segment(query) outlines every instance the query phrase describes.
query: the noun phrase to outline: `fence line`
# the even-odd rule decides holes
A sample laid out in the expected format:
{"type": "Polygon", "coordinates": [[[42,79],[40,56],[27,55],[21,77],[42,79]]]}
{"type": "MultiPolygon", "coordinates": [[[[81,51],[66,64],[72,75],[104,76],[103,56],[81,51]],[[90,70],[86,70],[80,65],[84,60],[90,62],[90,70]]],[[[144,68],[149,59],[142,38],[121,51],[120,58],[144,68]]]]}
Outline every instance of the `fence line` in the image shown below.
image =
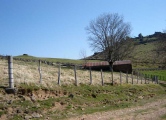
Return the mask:
{"type": "MultiPolygon", "coordinates": [[[[92,71],[91,69],[87,70],[80,70],[76,68],[79,66],[75,65],[74,66],[74,70],[73,74],[70,70],[71,70],[60,64],[56,65],[58,64],[50,65],[53,66],[48,69],[50,70],[46,69],[48,64],[41,64],[44,63],[40,60],[36,61],[37,62],[25,61],[19,61],[15,60],[14,63],[14,76],[16,79],[15,83],[19,84],[20,83],[36,82],[38,81],[33,79],[39,78],[39,83],[44,84],[49,84],[49,82],[52,84],[53,81],[56,85],[56,83],[59,85],[64,84],[70,80],[69,82],[74,81],[72,82],[76,85],[78,85],[86,80],[87,82],[85,83],[95,84],[97,78],[97,80],[99,79],[98,83],[99,83],[102,85],[104,85],[106,83],[111,83],[110,79],[112,75],[111,76],[111,72],[103,72],[102,70],[97,72],[98,71],[92,71]],[[87,72],[87,75],[83,76],[81,76],[81,72],[87,72]],[[70,74],[66,76],[64,75],[68,73],[70,74]],[[37,72],[37,70],[39,72],[39,76],[37,72]],[[99,72],[101,76],[98,76],[99,72]],[[49,80],[47,79],[51,80],[52,81],[47,81],[49,80]],[[93,76],[93,80],[92,82],[92,78],[93,76]],[[99,81],[101,80],[101,84],[99,81]],[[28,77],[31,76],[31,78],[28,77]],[[79,71],[78,73],[76,72],[79,71]]],[[[153,83],[158,84],[159,82],[159,77],[155,76],[144,75],[138,72],[139,71],[135,71],[131,74],[119,72],[118,74],[114,73],[114,81],[112,82],[119,84],[125,84],[123,83],[130,84],[142,84],[153,83]]],[[[6,61],[6,58],[3,58],[2,60],[6,61]]],[[[4,65],[5,65],[8,63],[6,62],[4,65]]]]}
{"type": "Polygon", "coordinates": [[[138,68],[136,69],[132,69],[135,71],[149,71],[162,70],[166,70],[166,68],[138,68]]]}

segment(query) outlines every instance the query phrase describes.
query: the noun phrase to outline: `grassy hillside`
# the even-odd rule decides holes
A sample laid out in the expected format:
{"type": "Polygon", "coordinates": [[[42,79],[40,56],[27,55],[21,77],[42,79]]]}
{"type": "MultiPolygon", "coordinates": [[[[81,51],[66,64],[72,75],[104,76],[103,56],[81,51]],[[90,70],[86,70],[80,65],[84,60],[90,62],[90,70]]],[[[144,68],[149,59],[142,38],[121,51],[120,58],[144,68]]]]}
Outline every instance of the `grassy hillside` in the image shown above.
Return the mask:
{"type": "Polygon", "coordinates": [[[155,48],[156,48],[155,46],[157,42],[150,42],[148,43],[135,45],[135,47],[131,55],[130,54],[131,58],[130,59],[132,60],[134,67],[139,68],[144,67],[153,68],[158,67],[158,65],[160,62],[160,60],[156,58],[155,48]]]}
{"type": "Polygon", "coordinates": [[[48,58],[36,57],[28,55],[22,55],[18,56],[15,56],[15,58],[29,59],[37,60],[41,59],[39,60],[45,60],[51,62],[58,63],[56,62],[65,63],[71,63],[80,64],[84,61],[83,60],[79,60],[69,59],[55,58],[48,58]]]}
{"type": "Polygon", "coordinates": [[[78,87],[73,85],[63,86],[56,86],[52,89],[51,89],[37,85],[32,84],[20,84],[20,87],[18,87],[18,93],[15,95],[7,95],[2,87],[0,90],[0,95],[1,93],[0,99],[5,102],[0,102],[0,119],[12,120],[25,119],[30,118],[33,120],[41,119],[39,120],[45,120],[49,118],[49,120],[54,120],[69,119],[70,117],[74,117],[85,114],[91,114],[95,112],[109,111],[112,110],[114,111],[118,109],[128,108],[132,106],[144,105],[145,103],[154,101],[158,99],[165,99],[165,89],[159,85],[153,84],[139,85],[135,85],[109,86],[110,85],[102,86],[93,86],[83,84],[78,87]]]}
{"type": "Polygon", "coordinates": [[[159,44],[158,41],[151,41],[153,42],[143,43],[145,44],[140,44],[136,45],[132,53],[130,58],[128,58],[132,60],[134,64],[133,64],[135,68],[159,68],[157,67],[162,66],[166,65],[164,64],[166,57],[163,55],[166,53],[160,54],[157,55],[156,48],[158,45],[159,44]]]}
{"type": "MultiPolygon", "coordinates": [[[[131,85],[131,78],[128,78],[129,84],[125,84],[126,82],[126,74],[122,74],[122,78],[123,84],[119,85],[120,79],[119,73],[114,73],[114,80],[117,84],[113,86],[109,85],[111,76],[110,72],[103,72],[104,86],[101,86],[101,75],[100,71],[92,71],[93,84],[89,86],[90,79],[88,70],[77,70],[77,77],[79,85],[77,86],[74,85],[75,81],[73,68],[61,68],[61,86],[57,85],[58,73],[58,66],[52,66],[44,64],[41,64],[42,84],[39,84],[39,79],[38,62],[27,62],[14,60],[13,68],[15,85],[18,91],[15,95],[11,94],[7,94],[4,89],[8,84],[8,79],[7,60],[0,60],[0,100],[3,102],[0,102],[0,119],[7,120],[30,119],[34,120],[38,119],[43,120],[49,119],[51,120],[66,119],[74,117],[85,114],[90,114],[96,112],[115,110],[119,109],[128,108],[132,106],[144,105],[145,103],[154,101],[158,99],[166,99],[165,92],[165,83],[163,86],[156,84],[137,84],[137,79],[134,75],[134,85],[131,85]]],[[[60,59],[43,58],[39,58],[31,56],[17,56],[26,59],[37,59],[49,60],[53,62],[60,59]]],[[[71,62],[75,62],[75,60],[71,62]]]]}
{"type": "MultiPolygon", "coordinates": [[[[158,68],[159,66],[163,66],[164,60],[166,59],[165,56],[161,55],[157,55],[156,51],[155,50],[159,43],[158,42],[159,39],[158,38],[153,36],[152,37],[146,36],[148,37],[144,37],[142,42],[140,43],[139,39],[137,38],[133,38],[134,43],[135,41],[135,46],[133,50],[129,56],[124,59],[128,59],[132,61],[133,67],[134,68],[158,68]]],[[[64,59],[58,58],[45,58],[37,57],[26,55],[21,55],[19,56],[15,56],[15,58],[30,59],[40,60],[38,59],[44,60],[55,63],[63,63],[78,64],[82,64],[86,62],[83,60],[64,59]]],[[[102,52],[100,53],[94,53],[94,55],[92,55],[86,58],[87,60],[91,62],[96,61],[104,60],[104,56],[105,56],[102,52]]]]}
{"type": "MultiPolygon", "coordinates": [[[[18,56],[13,57],[15,58],[29,59],[32,60],[40,60],[38,59],[43,60],[55,63],[65,63],[78,64],[82,64],[86,61],[84,60],[79,60],[71,59],[57,58],[50,58],[36,57],[28,55],[22,55],[18,56]]],[[[87,60],[90,61],[99,61],[97,60],[87,60]]]]}
{"type": "MultiPolygon", "coordinates": [[[[129,56],[124,59],[128,59],[132,61],[133,67],[134,68],[158,68],[158,67],[163,65],[164,58],[165,60],[166,58],[162,55],[157,55],[156,50],[155,52],[157,45],[158,47],[158,39],[155,37],[150,38],[146,37],[145,36],[142,43],[140,43],[139,39],[133,39],[135,43],[135,46],[133,50],[129,56]]],[[[93,55],[86,58],[89,59],[94,59],[92,60],[99,59],[104,59],[104,55],[105,56],[102,52],[100,53],[96,53],[93,55]]]]}

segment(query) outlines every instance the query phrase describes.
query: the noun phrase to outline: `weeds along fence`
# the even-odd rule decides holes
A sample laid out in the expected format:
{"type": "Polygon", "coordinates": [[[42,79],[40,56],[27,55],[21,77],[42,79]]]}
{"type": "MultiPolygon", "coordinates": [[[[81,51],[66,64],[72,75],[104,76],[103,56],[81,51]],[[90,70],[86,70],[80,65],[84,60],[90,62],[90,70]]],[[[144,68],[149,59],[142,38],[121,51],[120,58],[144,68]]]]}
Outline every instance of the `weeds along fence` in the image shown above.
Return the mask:
{"type": "Polygon", "coordinates": [[[155,73],[157,70],[159,72],[165,70],[166,70],[165,68],[146,68],[142,69],[135,69],[133,70],[135,75],[144,77],[144,78],[154,81],[158,80],[162,80],[162,81],[166,80],[166,77],[165,79],[164,75],[159,75],[156,73],[155,73]],[[155,71],[154,73],[153,71],[154,71],[155,71]]]}
{"type": "MultiPolygon", "coordinates": [[[[21,83],[34,83],[38,85],[42,84],[43,85],[48,87],[52,87],[55,85],[66,85],[73,84],[77,85],[82,84],[99,85],[112,84],[116,85],[117,84],[141,84],[154,83],[158,83],[158,80],[153,81],[142,75],[139,75],[135,73],[134,74],[130,74],[119,72],[114,72],[113,77],[113,84],[112,81],[112,77],[110,72],[102,71],[95,71],[82,69],[79,65],[75,65],[73,64],[69,66],[63,64],[57,63],[51,63],[47,61],[35,60],[28,60],[14,59],[13,62],[13,75],[14,85],[16,86],[20,84],[21,83]]],[[[0,75],[0,84],[3,85],[10,86],[10,77],[9,66],[9,60],[7,56],[2,56],[0,60],[0,70],[1,68],[0,75]]]]}

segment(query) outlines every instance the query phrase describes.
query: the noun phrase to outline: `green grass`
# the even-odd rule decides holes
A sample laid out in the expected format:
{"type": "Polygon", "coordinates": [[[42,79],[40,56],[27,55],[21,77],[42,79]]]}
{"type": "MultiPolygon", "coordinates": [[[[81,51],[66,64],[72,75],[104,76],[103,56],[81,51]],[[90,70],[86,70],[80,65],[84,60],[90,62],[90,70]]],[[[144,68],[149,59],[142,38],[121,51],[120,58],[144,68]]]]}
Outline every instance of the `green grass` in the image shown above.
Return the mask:
{"type": "Polygon", "coordinates": [[[39,83],[39,86],[38,86],[33,83],[28,83],[30,84],[24,83],[26,84],[22,83],[20,85],[19,83],[19,88],[22,88],[26,90],[25,92],[27,92],[24,94],[29,93],[35,90],[39,90],[41,87],[39,83]]]}
{"type": "MultiPolygon", "coordinates": [[[[112,110],[129,107],[129,106],[134,105],[139,101],[138,96],[144,96],[144,98],[142,101],[148,100],[149,99],[149,95],[154,94],[154,96],[164,94],[163,88],[161,86],[152,84],[148,85],[131,85],[113,86],[105,85],[107,86],[94,86],[86,85],[82,84],[82,85],[78,87],[76,86],[70,85],[72,86],[62,86],[61,90],[64,91],[68,91],[68,93],[70,93],[74,95],[74,97],[73,98],[63,97],[55,99],[55,101],[59,101],[67,104],[65,112],[63,110],[63,115],[61,116],[55,117],[57,115],[56,114],[52,116],[54,119],[54,116],[56,119],[61,118],[65,118],[70,115],[68,113],[72,112],[74,115],[87,114],[97,112],[112,110]]],[[[57,113],[60,114],[62,114],[62,112],[57,113]]]]}
{"type": "MultiPolygon", "coordinates": [[[[106,85],[102,86],[98,85],[88,85],[82,84],[79,86],[69,85],[55,86],[55,88],[50,90],[45,88],[41,86],[36,86],[33,84],[23,84],[17,89],[25,89],[25,92],[29,90],[35,94],[42,90],[42,95],[44,91],[46,95],[51,94],[58,94],[54,96],[56,97],[50,97],[46,99],[38,99],[34,102],[27,100],[25,100],[23,96],[29,96],[29,93],[20,96],[18,99],[14,100],[12,104],[8,105],[9,106],[13,108],[17,107],[23,111],[27,111],[30,113],[37,112],[43,115],[44,116],[39,119],[44,120],[46,115],[53,119],[63,119],[79,115],[92,113],[97,112],[113,110],[124,108],[136,105],[138,105],[140,102],[142,105],[149,100],[150,100],[164,96],[165,96],[165,88],[157,84],[151,84],[133,85],[127,84],[116,86],[106,85]],[[56,106],[62,107],[61,109],[55,108],[57,109],[52,110],[53,107],[58,107],[56,106]],[[143,99],[139,99],[139,96],[143,96],[143,99]],[[43,110],[48,111],[45,113],[43,113],[43,110]]],[[[16,115],[12,119],[16,119],[20,117],[16,115]]],[[[4,114],[6,111],[0,112],[0,115],[4,114]]],[[[2,109],[6,106],[0,105],[2,106],[0,109],[2,109]]]]}
{"type": "MultiPolygon", "coordinates": [[[[164,60],[162,55],[157,56],[157,54],[155,50],[158,44],[158,43],[159,42],[155,41],[152,40],[156,40],[156,38],[149,38],[148,37],[148,41],[152,41],[147,43],[141,44],[136,44],[134,49],[129,59],[132,61],[133,67],[134,68],[158,68],[158,67],[163,65],[163,62],[164,60]]],[[[146,42],[146,40],[147,38],[144,38],[146,42]]]]}
{"type": "Polygon", "coordinates": [[[165,114],[160,117],[162,120],[166,120],[166,114],[165,114]]]}
{"type": "MultiPolygon", "coordinates": [[[[155,49],[155,44],[153,41],[152,43],[142,44],[136,45],[132,53],[132,59],[134,66],[134,67],[138,68],[143,67],[151,67],[146,64],[147,63],[153,63],[154,61],[154,54],[153,50],[155,49]],[[135,63],[139,62],[138,63],[138,64],[135,63]]],[[[150,66],[153,67],[155,66],[150,66]]]]}
{"type": "Polygon", "coordinates": [[[159,80],[161,80],[166,81],[166,70],[156,70],[152,71],[141,71],[141,74],[142,72],[145,76],[145,74],[151,77],[152,74],[154,77],[154,75],[158,76],[159,80]]]}
{"type": "Polygon", "coordinates": [[[18,115],[14,115],[13,118],[9,119],[12,120],[22,120],[22,117],[18,115]]]}
{"type": "Polygon", "coordinates": [[[3,116],[1,115],[6,114],[6,111],[0,111],[0,116],[3,116]]]}
{"type": "MultiPolygon", "coordinates": [[[[31,56],[27,55],[28,56],[24,55],[19,55],[21,56],[15,56],[15,58],[19,58],[33,60],[43,60],[55,63],[59,63],[57,62],[62,63],[67,63],[78,64],[82,64],[86,61],[82,60],[77,59],[79,60],[74,59],[70,59],[58,58],[44,58],[31,56]]],[[[96,61],[100,61],[98,60],[87,60],[92,62],[96,61]]]]}

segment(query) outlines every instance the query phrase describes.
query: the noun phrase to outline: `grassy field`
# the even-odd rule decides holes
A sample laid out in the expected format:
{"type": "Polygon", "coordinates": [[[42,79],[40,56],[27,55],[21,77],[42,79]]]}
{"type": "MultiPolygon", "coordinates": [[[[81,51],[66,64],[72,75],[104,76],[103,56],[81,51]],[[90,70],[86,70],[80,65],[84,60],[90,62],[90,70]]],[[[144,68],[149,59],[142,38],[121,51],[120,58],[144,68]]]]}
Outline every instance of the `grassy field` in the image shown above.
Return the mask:
{"type": "MultiPolygon", "coordinates": [[[[38,84],[39,82],[40,77],[38,67],[38,63],[36,62],[27,62],[14,60],[13,62],[14,62],[13,66],[14,66],[13,72],[15,83],[16,85],[22,83],[33,83],[38,84]]],[[[42,80],[42,84],[47,87],[52,88],[56,85],[58,81],[58,77],[59,65],[52,66],[44,64],[41,64],[41,70],[42,80]]],[[[75,78],[74,69],[72,66],[71,68],[61,67],[61,72],[60,77],[61,85],[71,84],[75,84],[75,78]]],[[[77,81],[78,85],[81,84],[90,84],[90,74],[89,70],[85,70],[77,69],[77,81]]],[[[8,61],[2,60],[4,61],[0,61],[0,69],[3,71],[0,71],[0,82],[2,83],[6,83],[7,85],[8,76],[7,62],[8,61]]],[[[99,71],[93,71],[91,72],[92,78],[92,84],[95,85],[101,85],[101,72],[99,71]]],[[[103,82],[106,83],[111,83],[111,73],[107,71],[103,71],[103,82]]],[[[114,83],[115,81],[118,85],[120,82],[120,73],[116,72],[114,72],[114,83]]],[[[121,80],[122,78],[122,84],[126,83],[126,74],[122,73],[121,80]]],[[[137,84],[136,76],[134,76],[134,84],[137,84]]],[[[128,81],[131,85],[132,78],[131,80],[131,74],[130,77],[128,80],[128,81]]]]}
{"type": "Polygon", "coordinates": [[[141,73],[151,76],[151,75],[155,76],[153,75],[158,76],[159,79],[162,80],[166,81],[166,70],[155,70],[153,71],[141,71],[141,73]]]}
{"type": "MultiPolygon", "coordinates": [[[[15,56],[15,58],[29,59],[34,60],[40,60],[38,59],[43,60],[44,60],[55,63],[59,62],[60,63],[68,63],[77,64],[81,64],[85,63],[85,60],[81,60],[77,59],[79,60],[74,59],[70,59],[58,58],[48,58],[36,57],[28,55],[27,56],[25,55],[21,55],[19,56],[15,56]]],[[[100,60],[87,60],[87,62],[89,61],[93,62],[98,61],[100,60]]]]}

